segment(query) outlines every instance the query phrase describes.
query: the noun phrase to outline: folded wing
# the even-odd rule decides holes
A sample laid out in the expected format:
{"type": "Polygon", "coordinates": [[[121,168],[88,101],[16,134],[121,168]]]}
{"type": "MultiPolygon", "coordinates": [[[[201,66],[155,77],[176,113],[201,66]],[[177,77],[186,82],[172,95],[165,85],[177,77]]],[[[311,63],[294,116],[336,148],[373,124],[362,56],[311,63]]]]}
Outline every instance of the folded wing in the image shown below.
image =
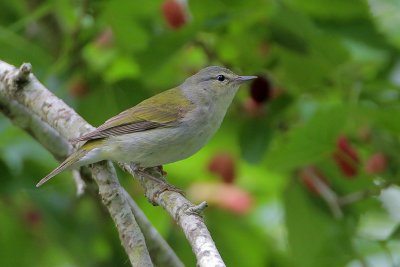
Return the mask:
{"type": "Polygon", "coordinates": [[[183,95],[181,89],[178,87],[161,93],[150,98],[140,103],[134,107],[122,112],[106,121],[106,122],[93,131],[78,138],[71,140],[72,142],[85,141],[121,135],[150,130],[162,127],[171,127],[176,126],[185,115],[188,112],[194,108],[194,104],[183,95]]]}

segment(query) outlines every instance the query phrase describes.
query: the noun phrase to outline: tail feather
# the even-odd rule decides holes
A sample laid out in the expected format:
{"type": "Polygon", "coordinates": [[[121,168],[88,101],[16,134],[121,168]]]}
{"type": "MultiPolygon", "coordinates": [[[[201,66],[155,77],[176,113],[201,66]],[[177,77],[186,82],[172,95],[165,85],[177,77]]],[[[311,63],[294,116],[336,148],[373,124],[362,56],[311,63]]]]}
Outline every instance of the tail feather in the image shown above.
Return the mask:
{"type": "Polygon", "coordinates": [[[37,183],[36,187],[39,187],[49,180],[53,177],[60,173],[69,167],[73,164],[79,161],[88,151],[83,149],[81,149],[72,154],[55,169],[37,183]]]}

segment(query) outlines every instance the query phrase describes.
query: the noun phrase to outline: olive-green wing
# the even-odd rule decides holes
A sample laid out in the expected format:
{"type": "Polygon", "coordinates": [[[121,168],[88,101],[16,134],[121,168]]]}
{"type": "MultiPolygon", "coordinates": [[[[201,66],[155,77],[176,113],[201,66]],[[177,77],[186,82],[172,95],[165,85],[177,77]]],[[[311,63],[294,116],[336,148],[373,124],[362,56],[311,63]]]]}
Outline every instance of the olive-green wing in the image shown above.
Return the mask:
{"type": "Polygon", "coordinates": [[[92,132],[91,132],[73,140],[75,142],[80,141],[84,141],[126,134],[154,129],[162,127],[170,127],[178,124],[180,120],[186,113],[194,108],[193,103],[184,96],[180,88],[175,88],[161,93],[143,101],[134,107],[127,110],[111,118],[92,132]]]}

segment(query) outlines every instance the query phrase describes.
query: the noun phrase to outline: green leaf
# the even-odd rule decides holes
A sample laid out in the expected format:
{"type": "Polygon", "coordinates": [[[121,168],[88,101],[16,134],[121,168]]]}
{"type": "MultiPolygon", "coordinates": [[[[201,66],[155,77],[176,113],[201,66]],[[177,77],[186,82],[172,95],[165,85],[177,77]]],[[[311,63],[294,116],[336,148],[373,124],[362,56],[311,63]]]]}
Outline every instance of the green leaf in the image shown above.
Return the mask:
{"type": "Polygon", "coordinates": [[[273,41],[279,44],[274,51],[276,57],[279,62],[275,72],[276,79],[280,81],[284,81],[284,86],[292,92],[301,93],[310,91],[319,92],[332,84],[334,85],[340,81],[337,77],[337,72],[342,68],[348,57],[348,53],[339,39],[320,30],[313,22],[310,18],[299,12],[286,7],[278,9],[280,10],[271,19],[271,37],[273,41]]]}
{"type": "Polygon", "coordinates": [[[331,267],[344,266],[352,257],[351,239],[348,235],[348,230],[343,222],[333,220],[332,215],[328,213],[328,207],[321,205],[317,205],[314,198],[310,198],[304,188],[301,188],[299,183],[293,181],[289,186],[284,196],[285,211],[289,245],[294,266],[299,267],[318,267],[322,266],[331,267]]]}
{"type": "Polygon", "coordinates": [[[222,257],[225,261],[227,266],[245,267],[250,266],[266,266],[267,259],[269,258],[268,247],[266,243],[258,229],[254,228],[246,221],[245,217],[240,217],[224,212],[221,210],[209,210],[207,213],[207,224],[211,233],[213,233],[213,238],[220,252],[222,257]]]}
{"type": "Polygon", "coordinates": [[[305,31],[309,32],[311,30],[312,32],[312,27],[311,23],[308,18],[290,9],[286,8],[282,8],[271,18],[271,22],[269,23],[270,35],[271,40],[284,47],[288,49],[298,53],[305,54],[309,51],[309,42],[307,41],[305,31]],[[301,28],[304,30],[300,32],[296,29],[301,28]]]}
{"type": "Polygon", "coordinates": [[[117,52],[115,49],[103,48],[102,48],[98,46],[94,43],[90,43],[84,47],[82,55],[85,60],[92,70],[96,72],[101,72],[103,71],[112,63],[116,56],[117,52]]]}
{"type": "Polygon", "coordinates": [[[130,57],[122,56],[118,56],[112,63],[109,67],[109,68],[105,73],[105,80],[110,83],[113,83],[117,81],[130,78],[134,78],[138,77],[140,73],[140,69],[138,65],[134,60],[129,58],[130,57]]]}
{"type": "Polygon", "coordinates": [[[400,1],[396,0],[368,0],[370,10],[377,26],[381,33],[384,34],[387,39],[394,45],[398,48],[400,48],[400,15],[399,17],[400,11],[400,1]]]}
{"type": "Polygon", "coordinates": [[[350,19],[358,18],[367,16],[368,10],[363,0],[350,0],[352,1],[344,0],[338,0],[334,1],[324,0],[311,0],[303,1],[289,0],[285,0],[288,2],[294,7],[298,9],[302,10],[313,16],[323,19],[335,19],[339,20],[350,19]]]}
{"type": "Polygon", "coordinates": [[[400,107],[382,107],[367,105],[360,105],[356,111],[370,122],[373,126],[388,130],[395,134],[400,133],[400,125],[398,122],[398,118],[400,115],[400,107]]]}
{"type": "Polygon", "coordinates": [[[337,106],[332,108],[324,109],[319,110],[313,117],[302,126],[300,126],[292,130],[286,138],[281,138],[280,142],[274,144],[267,156],[267,164],[270,168],[280,170],[291,170],[302,165],[314,162],[327,155],[331,152],[334,147],[336,138],[344,125],[346,114],[346,110],[341,106],[337,106]]]}
{"type": "Polygon", "coordinates": [[[0,246],[2,251],[2,255],[0,258],[0,266],[26,266],[31,264],[31,259],[37,256],[35,254],[35,250],[29,249],[29,246],[32,246],[32,240],[30,240],[26,227],[21,223],[21,219],[16,216],[15,211],[10,205],[0,200],[0,207],[2,211],[0,214],[0,218],[2,230],[2,236],[0,239],[0,246]]]}
{"type": "Polygon", "coordinates": [[[270,142],[273,135],[273,129],[268,121],[269,120],[248,120],[242,127],[239,142],[241,150],[241,154],[244,159],[250,163],[254,164],[260,162],[270,142]]]}
{"type": "Polygon", "coordinates": [[[149,3],[149,5],[143,5],[138,2],[128,2],[120,0],[113,1],[108,1],[105,6],[103,16],[104,21],[111,25],[115,39],[119,47],[125,51],[129,52],[140,51],[144,50],[147,46],[150,40],[149,35],[149,31],[147,28],[146,17],[153,16],[155,15],[156,7],[156,3],[149,3]]]}

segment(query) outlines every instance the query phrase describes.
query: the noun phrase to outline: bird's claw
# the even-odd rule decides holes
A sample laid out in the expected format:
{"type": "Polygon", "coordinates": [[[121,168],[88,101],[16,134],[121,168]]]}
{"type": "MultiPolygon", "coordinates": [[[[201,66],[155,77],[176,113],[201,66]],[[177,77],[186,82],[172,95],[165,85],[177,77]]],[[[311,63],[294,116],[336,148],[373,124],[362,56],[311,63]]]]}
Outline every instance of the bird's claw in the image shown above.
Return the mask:
{"type": "Polygon", "coordinates": [[[206,201],[204,201],[200,203],[200,204],[189,207],[185,210],[185,213],[189,215],[201,216],[201,212],[206,208],[208,207],[208,205],[206,201]]]}

